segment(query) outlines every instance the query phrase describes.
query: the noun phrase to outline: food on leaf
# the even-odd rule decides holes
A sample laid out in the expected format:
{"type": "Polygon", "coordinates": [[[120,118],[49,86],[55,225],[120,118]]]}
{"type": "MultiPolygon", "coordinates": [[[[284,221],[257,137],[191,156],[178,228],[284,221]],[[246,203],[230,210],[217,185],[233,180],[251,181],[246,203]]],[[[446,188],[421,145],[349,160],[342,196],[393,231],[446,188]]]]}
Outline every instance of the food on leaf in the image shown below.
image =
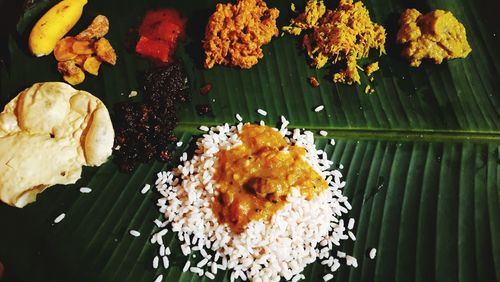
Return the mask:
{"type": "Polygon", "coordinates": [[[97,56],[100,59],[112,65],[116,64],[117,57],[115,51],[108,40],[105,38],[101,38],[93,44],[96,52],[95,52],[97,56]]]}
{"type": "Polygon", "coordinates": [[[79,55],[73,60],[75,63],[75,64],[81,67],[83,67],[84,64],[88,57],[90,57],[90,55],[79,55]]]}
{"type": "Polygon", "coordinates": [[[358,70],[357,60],[363,58],[367,58],[371,49],[378,49],[380,54],[385,54],[385,47],[386,33],[384,28],[380,25],[372,22],[368,11],[361,1],[353,3],[353,0],[341,0],[339,6],[334,10],[327,10],[322,14],[324,8],[320,1],[316,0],[309,0],[306,6],[305,12],[301,13],[297,18],[291,20],[290,26],[284,27],[283,31],[293,34],[300,34],[301,31],[306,31],[303,41],[303,46],[306,50],[308,56],[311,60],[311,65],[318,69],[323,67],[329,62],[335,64],[341,61],[347,65],[341,71],[333,75],[333,82],[350,84],[355,83],[360,83],[360,76],[358,70]]]}
{"type": "Polygon", "coordinates": [[[114,133],[109,114],[104,104],[97,98],[87,92],[76,90],[67,84],[58,82],[38,83],[23,91],[6,105],[0,116],[0,200],[9,205],[17,207],[22,207],[36,200],[36,195],[52,185],[75,183],[80,177],[82,170],[82,166],[98,166],[106,162],[112,151],[114,133]]]}
{"type": "Polygon", "coordinates": [[[72,52],[79,55],[90,55],[94,53],[92,42],[88,41],[81,41],[77,40],[73,43],[72,48],[72,52]]]}
{"type": "Polygon", "coordinates": [[[371,63],[365,66],[365,72],[367,76],[370,76],[375,72],[379,70],[379,63],[377,62],[373,62],[375,63],[371,63]]]}
{"type": "MultiPolygon", "coordinates": [[[[295,18],[290,20],[290,25],[282,28],[282,30],[293,35],[299,35],[304,30],[312,29],[317,26],[319,20],[322,18],[326,11],[326,6],[322,0],[311,0],[307,2],[303,13],[301,13],[295,18]]],[[[293,6],[292,10],[295,11],[295,6],[293,6]]]]}
{"type": "Polygon", "coordinates": [[[181,16],[177,10],[171,9],[162,9],[158,10],[147,12],[143,20],[139,29],[140,38],[136,46],[136,52],[142,56],[165,63],[172,62],[174,53],[179,39],[183,38],[185,34],[185,29],[186,19],[181,16]]]}
{"type": "Polygon", "coordinates": [[[316,88],[317,87],[321,86],[320,85],[320,84],[317,78],[312,76],[310,77],[308,78],[310,79],[308,79],[311,86],[316,88]]]}
{"type": "Polygon", "coordinates": [[[78,21],[82,15],[83,9],[87,2],[87,0],[63,0],[56,4],[41,17],[34,26],[29,37],[29,47],[31,52],[38,57],[50,54],[54,49],[58,41],[65,36],[78,21]]]}
{"type": "Polygon", "coordinates": [[[242,144],[229,150],[222,150],[218,152],[214,178],[219,193],[212,206],[214,213],[222,223],[226,223],[231,227],[232,231],[237,233],[242,232],[249,222],[262,219],[270,221],[273,215],[287,203],[287,198],[291,193],[293,189],[298,189],[306,199],[310,199],[322,192],[329,186],[326,182],[303,158],[306,152],[303,147],[289,145],[282,135],[271,127],[247,124],[243,126],[242,130],[239,134],[242,144]]]}
{"type": "MultiPolygon", "coordinates": [[[[286,129],[287,120],[282,116],[282,125],[279,129],[241,123],[232,127],[228,123],[208,128],[199,128],[205,132],[196,142],[196,147],[191,158],[184,152],[180,164],[169,171],[162,171],[157,174],[156,187],[161,195],[156,203],[166,225],[170,226],[174,237],[179,239],[182,252],[174,253],[172,257],[193,256],[192,250],[201,257],[196,264],[218,266],[223,265],[232,281],[299,281],[306,266],[319,259],[324,264],[331,263],[324,271],[333,272],[343,263],[356,266],[356,258],[336,250],[346,248],[341,244],[346,240],[356,240],[352,231],[354,221],[343,216],[352,208],[342,190],[346,183],[341,180],[343,174],[335,169],[326,152],[315,147],[313,132],[286,129]],[[216,255],[204,255],[209,251],[216,255]]],[[[199,273],[195,267],[189,269],[189,261],[183,270],[199,273]]],[[[209,266],[205,270],[216,272],[209,266]]],[[[319,277],[310,281],[321,281],[319,277]]]]}
{"type": "Polygon", "coordinates": [[[97,15],[94,19],[87,29],[86,29],[78,34],[75,38],[80,41],[90,41],[96,39],[102,38],[103,37],[108,33],[109,29],[109,21],[107,17],[102,15],[97,15]]]}
{"type": "Polygon", "coordinates": [[[85,78],[84,70],[97,77],[100,66],[103,61],[112,65],[116,64],[117,57],[115,51],[108,40],[101,36],[107,34],[109,27],[109,21],[104,15],[98,15],[93,21],[90,26],[76,37],[65,37],[57,42],[54,52],[55,57],[58,62],[58,70],[63,76],[64,80],[73,85],[83,82],[85,78]]]}
{"type": "Polygon", "coordinates": [[[59,62],[57,66],[58,68],[59,73],[63,74],[63,79],[72,85],[76,85],[84,81],[85,77],[85,75],[83,71],[80,67],[75,64],[75,61],[70,60],[72,61],[59,62]]]}
{"type": "Polygon", "coordinates": [[[189,99],[189,86],[186,72],[181,62],[175,62],[166,66],[151,69],[145,74],[144,89],[144,102],[123,102],[115,105],[114,123],[116,128],[116,144],[119,149],[114,150],[115,160],[121,172],[131,173],[139,163],[147,162],[155,158],[166,161],[172,158],[167,146],[177,141],[173,131],[177,123],[176,110],[176,105],[189,99]]]}
{"type": "Polygon", "coordinates": [[[450,11],[436,10],[423,15],[417,9],[407,9],[402,14],[400,20],[400,29],[397,35],[397,43],[404,45],[402,55],[410,61],[410,65],[417,68],[421,63],[423,59],[428,59],[433,60],[436,64],[440,64],[444,59],[465,58],[472,50],[467,40],[465,27],[454,16],[450,11]]]}
{"type": "Polygon", "coordinates": [[[54,55],[57,61],[66,61],[74,59],[79,55],[75,53],[74,53],[72,47],[73,49],[73,44],[77,41],[72,37],[65,37],[57,42],[57,43],[54,50],[54,55]]]}
{"type": "Polygon", "coordinates": [[[270,42],[273,37],[278,35],[279,31],[276,25],[276,20],[279,15],[279,11],[274,8],[269,9],[264,1],[260,0],[240,0],[235,4],[217,4],[215,12],[210,17],[205,30],[205,36],[203,42],[206,57],[204,65],[206,69],[210,69],[217,64],[239,67],[244,69],[248,69],[257,64],[259,59],[263,58],[262,46],[270,42]]]}
{"type": "Polygon", "coordinates": [[[96,57],[94,56],[89,56],[85,61],[83,65],[83,69],[89,73],[93,75],[97,76],[98,74],[99,69],[102,62],[96,57]]]}

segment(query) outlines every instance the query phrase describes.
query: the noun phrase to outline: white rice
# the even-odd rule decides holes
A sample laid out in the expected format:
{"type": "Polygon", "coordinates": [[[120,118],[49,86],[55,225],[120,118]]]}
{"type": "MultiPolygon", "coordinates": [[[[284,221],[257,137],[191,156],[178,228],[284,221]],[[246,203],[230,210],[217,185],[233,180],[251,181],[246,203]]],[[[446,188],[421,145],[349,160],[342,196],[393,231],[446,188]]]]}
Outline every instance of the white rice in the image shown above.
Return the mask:
{"type": "Polygon", "coordinates": [[[162,223],[160,220],[156,219],[155,218],[154,222],[157,227],[161,227],[162,223]]]}
{"type": "Polygon", "coordinates": [[[141,235],[140,232],[139,232],[135,230],[131,230],[130,229],[129,234],[135,237],[139,237],[141,235]]]}
{"type": "MultiPolygon", "coordinates": [[[[345,207],[348,199],[342,195],[341,190],[345,185],[340,171],[331,170],[332,163],[327,157],[326,153],[315,148],[313,132],[308,131],[302,132],[297,129],[292,132],[282,126],[280,131],[291,145],[304,147],[307,153],[304,158],[319,174],[327,180],[329,188],[311,200],[306,200],[296,188],[288,198],[288,203],[274,215],[270,222],[258,221],[250,222],[241,234],[233,234],[227,225],[220,225],[210,205],[217,193],[216,189],[217,185],[213,179],[218,152],[222,149],[229,149],[241,143],[237,134],[243,125],[231,126],[225,124],[207,130],[203,137],[197,140],[197,149],[192,159],[182,158],[183,163],[172,171],[159,173],[156,187],[162,196],[157,203],[160,211],[164,216],[170,230],[174,231],[181,242],[181,253],[188,257],[193,251],[202,255],[194,267],[188,259],[182,270],[209,277],[219,270],[231,269],[230,281],[237,279],[256,281],[278,281],[283,277],[288,280],[297,280],[303,277],[301,273],[307,265],[322,257],[329,260],[327,264],[333,272],[340,266],[339,260],[333,257],[332,249],[340,245],[341,241],[349,239],[344,223],[340,218],[348,211],[345,207]]],[[[344,255],[347,265],[357,266],[356,258],[344,255]]],[[[156,244],[163,245],[158,236],[154,235],[156,244]]],[[[283,124],[289,122],[282,117],[283,124]]]]}
{"type": "Polygon", "coordinates": [[[62,221],[65,217],[65,213],[63,213],[61,214],[54,219],[54,223],[56,223],[56,224],[62,221]]]}
{"type": "Polygon", "coordinates": [[[157,277],[154,281],[155,282],[161,282],[163,279],[163,275],[161,274],[158,276],[157,277]]]}
{"type": "Polygon", "coordinates": [[[323,281],[325,281],[325,282],[330,280],[333,279],[333,275],[331,274],[327,274],[323,276],[323,281]]]}
{"type": "Polygon", "coordinates": [[[168,256],[163,256],[162,259],[163,266],[166,270],[169,266],[169,261],[168,256]]]}
{"type": "Polygon", "coordinates": [[[177,147],[181,147],[183,144],[183,142],[181,141],[177,142],[176,145],[177,147]]]}
{"type": "Polygon", "coordinates": [[[370,259],[371,259],[373,260],[376,256],[377,251],[376,248],[372,248],[369,253],[369,255],[370,259]]]}
{"type": "Polygon", "coordinates": [[[357,259],[351,256],[347,255],[346,258],[346,264],[349,266],[353,266],[355,268],[358,266],[357,259]]]}
{"type": "Polygon", "coordinates": [[[262,109],[258,109],[257,112],[259,114],[263,116],[267,116],[267,112],[266,111],[262,109]]]}
{"type": "Polygon", "coordinates": [[[351,230],[354,228],[355,220],[354,218],[350,218],[348,222],[348,229],[351,230]]]}
{"type": "Polygon", "coordinates": [[[153,268],[156,269],[158,268],[159,262],[159,257],[157,256],[155,256],[153,260],[153,268]]]}
{"type": "Polygon", "coordinates": [[[142,188],[141,193],[141,194],[145,194],[150,190],[151,186],[150,184],[144,184],[146,185],[142,188]]]}
{"type": "Polygon", "coordinates": [[[321,106],[317,106],[314,110],[315,112],[319,112],[323,110],[324,109],[324,105],[319,105],[321,106]]]}
{"type": "Polygon", "coordinates": [[[78,190],[82,193],[89,193],[93,190],[91,188],[87,187],[82,187],[78,190]]]}
{"type": "Polygon", "coordinates": [[[322,136],[327,136],[328,134],[328,132],[327,131],[322,130],[318,132],[320,133],[319,134],[322,136]]]}
{"type": "Polygon", "coordinates": [[[236,114],[235,116],[238,121],[241,122],[243,121],[243,119],[240,114],[236,114]]]}

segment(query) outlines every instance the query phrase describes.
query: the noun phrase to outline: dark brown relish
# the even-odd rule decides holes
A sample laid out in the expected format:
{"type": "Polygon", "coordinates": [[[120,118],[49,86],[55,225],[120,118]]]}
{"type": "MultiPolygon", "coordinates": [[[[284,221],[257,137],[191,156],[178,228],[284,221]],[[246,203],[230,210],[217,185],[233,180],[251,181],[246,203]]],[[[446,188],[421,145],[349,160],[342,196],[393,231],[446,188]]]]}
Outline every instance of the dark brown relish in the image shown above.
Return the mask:
{"type": "Polygon", "coordinates": [[[114,160],[119,167],[120,171],[129,173],[133,171],[138,164],[147,162],[155,158],[165,161],[171,160],[171,154],[168,149],[169,145],[177,141],[172,132],[176,125],[178,120],[176,116],[176,105],[189,99],[189,88],[187,75],[181,62],[176,62],[169,65],[152,68],[145,73],[144,80],[144,100],[140,102],[122,102],[115,105],[113,118],[116,134],[115,141],[114,160]]]}

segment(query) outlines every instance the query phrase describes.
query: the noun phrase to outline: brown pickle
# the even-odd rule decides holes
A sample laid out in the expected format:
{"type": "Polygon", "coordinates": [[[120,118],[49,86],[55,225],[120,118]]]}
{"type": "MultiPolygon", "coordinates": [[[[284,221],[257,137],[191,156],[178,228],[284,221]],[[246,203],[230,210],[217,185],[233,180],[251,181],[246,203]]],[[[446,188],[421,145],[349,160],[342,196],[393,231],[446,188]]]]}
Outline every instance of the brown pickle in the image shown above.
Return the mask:
{"type": "Polygon", "coordinates": [[[142,102],[122,102],[115,105],[113,118],[116,134],[115,140],[114,161],[122,172],[131,173],[138,164],[148,162],[155,158],[160,160],[167,161],[171,159],[171,154],[168,149],[169,145],[178,140],[172,132],[178,121],[176,114],[176,105],[189,100],[189,87],[187,74],[181,62],[176,62],[169,65],[152,68],[144,74],[144,98],[142,102]]]}

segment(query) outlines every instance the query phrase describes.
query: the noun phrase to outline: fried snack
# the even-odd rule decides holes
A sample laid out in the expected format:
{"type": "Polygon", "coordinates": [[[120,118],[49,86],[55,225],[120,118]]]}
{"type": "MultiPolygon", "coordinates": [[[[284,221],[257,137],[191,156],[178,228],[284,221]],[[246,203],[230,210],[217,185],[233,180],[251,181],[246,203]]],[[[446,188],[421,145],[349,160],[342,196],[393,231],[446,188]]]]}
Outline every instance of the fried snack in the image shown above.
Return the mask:
{"type": "Polygon", "coordinates": [[[421,63],[423,59],[428,59],[433,60],[436,64],[440,64],[444,59],[465,58],[472,51],[468,43],[466,35],[465,27],[455,18],[451,12],[440,10],[436,10],[423,15],[417,9],[407,9],[402,14],[400,20],[400,29],[397,35],[397,43],[405,45],[402,55],[410,61],[410,65],[417,68],[421,63]]]}
{"type": "Polygon", "coordinates": [[[114,132],[108,111],[103,103],[88,92],[76,90],[67,84],[58,82],[37,83],[22,92],[5,106],[4,110],[0,115],[0,200],[9,205],[21,208],[35,200],[38,193],[55,184],[68,184],[75,183],[80,177],[82,170],[82,166],[98,166],[106,162],[112,151],[114,132]]]}
{"type": "Polygon", "coordinates": [[[57,43],[54,50],[54,55],[57,61],[66,61],[74,59],[79,55],[75,53],[74,53],[72,47],[73,49],[73,44],[77,41],[72,37],[66,37],[57,42],[57,43]]]}
{"type": "Polygon", "coordinates": [[[92,41],[79,41],[77,40],[73,43],[72,48],[72,52],[73,52],[78,55],[90,55],[94,53],[92,41]]]}
{"type": "Polygon", "coordinates": [[[260,0],[239,0],[237,4],[217,4],[215,12],[211,16],[205,30],[205,37],[203,41],[203,47],[205,51],[206,57],[204,65],[206,69],[212,68],[215,64],[219,64],[239,67],[244,69],[248,69],[255,65],[263,56],[262,45],[269,43],[273,37],[278,35],[279,31],[276,25],[276,20],[279,15],[279,11],[275,8],[269,9],[264,1],[260,0]]]}
{"type": "Polygon", "coordinates": [[[74,59],[72,60],[76,63],[75,64],[81,67],[83,67],[84,64],[88,57],[90,57],[90,55],[79,55],[74,59]]]}
{"type": "Polygon", "coordinates": [[[58,64],[58,70],[63,76],[64,80],[71,84],[72,85],[76,85],[84,81],[85,77],[85,75],[82,69],[75,64],[75,61],[71,60],[70,61],[60,62],[58,64]]]}
{"type": "Polygon", "coordinates": [[[103,37],[109,30],[109,21],[105,16],[99,15],[93,21],[90,26],[75,37],[66,37],[57,42],[54,52],[55,57],[58,62],[58,70],[63,76],[64,80],[73,85],[83,82],[85,78],[84,70],[93,75],[97,76],[101,63],[104,61],[115,66],[117,58],[115,51],[108,40],[103,37]]]}
{"type": "Polygon", "coordinates": [[[85,61],[83,65],[83,69],[89,73],[97,77],[99,69],[102,62],[96,57],[94,56],[89,56],[85,61]]]}
{"type": "Polygon", "coordinates": [[[101,38],[93,44],[97,55],[101,60],[106,62],[112,65],[116,64],[117,57],[115,51],[108,40],[104,38],[101,38]]]}
{"type": "Polygon", "coordinates": [[[340,61],[344,61],[346,65],[344,69],[333,75],[333,81],[347,84],[360,83],[360,76],[358,72],[357,60],[368,57],[370,49],[378,49],[381,55],[385,53],[385,47],[386,33],[384,28],[380,25],[372,22],[368,11],[361,1],[353,3],[353,0],[341,0],[339,6],[334,10],[327,10],[323,15],[324,6],[317,0],[309,0],[306,6],[305,12],[300,14],[297,18],[292,20],[290,26],[282,28],[284,31],[293,34],[300,34],[302,30],[310,30],[310,33],[304,35],[303,44],[311,61],[311,65],[318,69],[322,68],[329,62],[334,64],[340,61]]]}
{"type": "Polygon", "coordinates": [[[107,17],[102,15],[97,15],[94,19],[87,29],[86,29],[78,34],[75,38],[80,41],[89,41],[101,38],[105,36],[108,33],[109,29],[109,21],[107,17]]]}

